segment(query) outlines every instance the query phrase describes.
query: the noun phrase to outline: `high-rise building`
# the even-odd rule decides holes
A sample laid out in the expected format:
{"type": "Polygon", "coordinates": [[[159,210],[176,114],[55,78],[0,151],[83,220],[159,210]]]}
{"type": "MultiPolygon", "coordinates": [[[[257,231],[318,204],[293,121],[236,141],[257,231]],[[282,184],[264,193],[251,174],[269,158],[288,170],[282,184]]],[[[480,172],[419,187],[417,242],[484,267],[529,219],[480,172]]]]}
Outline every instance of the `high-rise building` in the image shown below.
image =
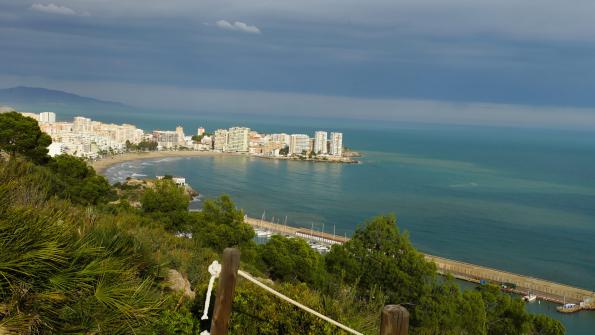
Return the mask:
{"type": "Polygon", "coordinates": [[[52,112],[43,112],[39,114],[39,122],[44,123],[55,123],[56,121],[56,114],[52,112]]]}
{"type": "Polygon", "coordinates": [[[314,145],[314,152],[317,154],[327,154],[327,132],[325,131],[317,131],[315,132],[314,145]]]}
{"type": "Polygon", "coordinates": [[[178,135],[178,145],[182,145],[182,146],[186,144],[185,141],[185,136],[184,131],[182,126],[177,126],[176,128],[176,132],[178,135]]]}
{"type": "Polygon", "coordinates": [[[228,141],[228,130],[224,129],[219,129],[215,131],[214,136],[214,150],[223,151],[227,151],[228,141]]]}
{"type": "Polygon", "coordinates": [[[248,152],[249,148],[249,137],[250,129],[245,127],[233,127],[228,130],[228,146],[227,151],[234,152],[248,152]]]}
{"type": "Polygon", "coordinates": [[[298,154],[302,154],[304,151],[308,152],[310,145],[310,139],[308,135],[302,134],[293,134],[290,136],[289,153],[291,155],[298,154]]]}
{"type": "Polygon", "coordinates": [[[330,154],[334,156],[342,156],[343,152],[343,148],[342,141],[343,134],[338,132],[331,132],[330,137],[330,154]]]}

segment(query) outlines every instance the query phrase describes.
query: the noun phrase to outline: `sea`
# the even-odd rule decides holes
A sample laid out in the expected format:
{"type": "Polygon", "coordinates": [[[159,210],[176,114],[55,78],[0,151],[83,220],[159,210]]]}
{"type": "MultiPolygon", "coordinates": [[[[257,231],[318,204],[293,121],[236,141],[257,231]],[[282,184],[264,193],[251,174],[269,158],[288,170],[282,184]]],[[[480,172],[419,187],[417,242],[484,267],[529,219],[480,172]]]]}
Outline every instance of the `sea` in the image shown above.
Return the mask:
{"type": "MultiPolygon", "coordinates": [[[[173,128],[178,124],[184,125],[187,133],[194,133],[199,125],[211,131],[217,128],[241,125],[263,132],[277,132],[313,134],[315,130],[343,131],[343,145],[362,154],[359,164],[341,164],[272,160],[241,156],[220,156],[189,158],[167,158],[120,163],[105,171],[111,183],[131,176],[153,176],[166,174],[183,176],[201,195],[192,206],[199,206],[204,199],[227,194],[250,216],[345,236],[351,236],[360,224],[379,214],[395,214],[400,231],[407,231],[414,245],[423,252],[585,288],[595,291],[595,131],[459,125],[416,124],[315,118],[307,119],[272,116],[161,113],[142,115],[128,115],[128,121],[146,129],[173,128]]],[[[563,321],[569,335],[595,334],[595,312],[583,312],[571,315],[557,314],[554,303],[531,303],[528,310],[549,315],[563,321]]]]}

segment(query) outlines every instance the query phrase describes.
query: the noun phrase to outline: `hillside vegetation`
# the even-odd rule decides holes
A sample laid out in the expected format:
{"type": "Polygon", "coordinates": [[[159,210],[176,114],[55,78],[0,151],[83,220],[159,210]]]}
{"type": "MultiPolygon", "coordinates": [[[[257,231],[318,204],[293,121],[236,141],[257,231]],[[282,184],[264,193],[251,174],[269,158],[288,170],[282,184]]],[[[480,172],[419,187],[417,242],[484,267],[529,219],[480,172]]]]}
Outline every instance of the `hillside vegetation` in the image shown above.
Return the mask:
{"type": "MultiPolygon", "coordinates": [[[[499,287],[487,285],[463,293],[452,279],[436,276],[434,265],[426,261],[410,242],[407,233],[399,232],[394,215],[381,215],[363,223],[348,243],[335,247],[325,256],[313,251],[304,240],[274,236],[267,244],[255,245],[253,229],[243,222],[244,215],[227,196],[205,201],[202,212],[187,212],[189,197],[168,179],[156,182],[153,188],[130,189],[123,185],[110,185],[82,160],[70,156],[46,157],[47,138],[41,141],[37,125],[15,113],[0,114],[0,135],[0,143],[0,225],[0,334],[197,334],[210,325],[200,322],[208,279],[207,267],[227,247],[238,247],[242,254],[242,269],[267,280],[277,290],[324,314],[366,334],[378,334],[380,309],[386,304],[403,304],[411,313],[411,333],[421,335],[439,334],[500,335],[505,334],[564,335],[564,327],[548,317],[528,314],[521,299],[500,292],[499,287]],[[29,139],[6,128],[9,119],[12,126],[31,127],[28,131],[36,139],[29,139]],[[175,289],[170,281],[177,275],[177,280],[186,281],[193,292],[175,289]],[[177,237],[178,232],[192,232],[192,238],[177,237]],[[130,206],[130,198],[140,202],[140,208],[130,206]]],[[[336,328],[240,280],[234,297],[231,334],[341,334],[336,328]]]]}

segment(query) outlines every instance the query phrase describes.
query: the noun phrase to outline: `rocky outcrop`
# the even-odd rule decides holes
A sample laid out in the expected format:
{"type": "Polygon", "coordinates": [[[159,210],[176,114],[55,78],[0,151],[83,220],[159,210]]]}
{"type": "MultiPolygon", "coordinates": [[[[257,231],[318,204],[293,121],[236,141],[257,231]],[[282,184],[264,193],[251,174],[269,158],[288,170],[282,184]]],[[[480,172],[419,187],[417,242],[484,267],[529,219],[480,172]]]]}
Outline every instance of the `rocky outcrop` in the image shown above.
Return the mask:
{"type": "Polygon", "coordinates": [[[196,294],[194,291],[192,291],[190,282],[179,272],[173,269],[169,269],[167,273],[168,273],[168,277],[167,282],[168,288],[173,291],[182,292],[184,296],[192,300],[195,298],[196,294]]]}

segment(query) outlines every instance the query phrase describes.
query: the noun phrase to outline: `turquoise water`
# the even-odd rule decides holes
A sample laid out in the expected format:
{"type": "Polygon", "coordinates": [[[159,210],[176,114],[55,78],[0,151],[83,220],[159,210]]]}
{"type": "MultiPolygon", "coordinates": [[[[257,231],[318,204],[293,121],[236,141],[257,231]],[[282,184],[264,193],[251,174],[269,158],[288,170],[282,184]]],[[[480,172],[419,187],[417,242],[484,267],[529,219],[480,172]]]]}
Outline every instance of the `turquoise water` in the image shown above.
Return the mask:
{"type": "MultiPolygon", "coordinates": [[[[527,129],[401,125],[373,128],[366,126],[344,127],[344,144],[364,154],[361,164],[350,165],[264,160],[247,157],[227,156],[152,160],[141,162],[127,162],[108,169],[107,173],[112,181],[136,173],[152,177],[159,174],[184,175],[191,185],[208,198],[227,193],[251,216],[260,217],[265,210],[267,218],[284,221],[286,215],[289,224],[344,234],[351,235],[359,222],[381,213],[396,213],[400,227],[409,231],[413,242],[421,251],[595,290],[595,133],[527,129]]],[[[570,334],[592,334],[595,327],[594,313],[581,313],[576,316],[564,317],[552,311],[544,311],[564,320],[579,320],[567,325],[570,334]]],[[[304,127],[283,127],[264,123],[260,125],[248,125],[264,131],[312,132],[316,129],[304,127]]],[[[210,125],[227,126],[226,121],[214,121],[210,125]]]]}

